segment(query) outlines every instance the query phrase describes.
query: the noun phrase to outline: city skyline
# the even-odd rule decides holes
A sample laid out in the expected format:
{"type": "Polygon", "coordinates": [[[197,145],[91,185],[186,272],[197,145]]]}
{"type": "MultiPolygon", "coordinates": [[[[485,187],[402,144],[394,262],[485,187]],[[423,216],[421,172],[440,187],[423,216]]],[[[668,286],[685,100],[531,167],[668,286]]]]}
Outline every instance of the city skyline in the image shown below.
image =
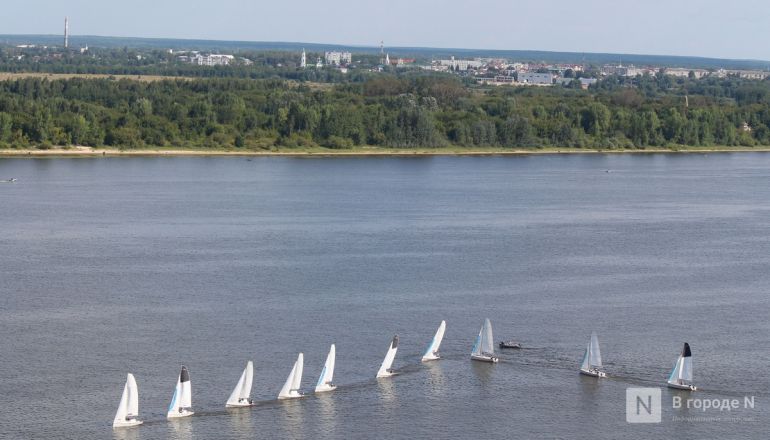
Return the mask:
{"type": "Polygon", "coordinates": [[[331,0],[322,4],[304,1],[288,3],[256,5],[242,0],[220,0],[213,9],[211,3],[203,0],[155,2],[139,0],[130,3],[75,0],[64,3],[47,0],[31,0],[23,4],[10,4],[0,19],[0,28],[4,34],[56,34],[62,32],[64,16],[70,17],[70,35],[92,35],[134,37],[250,41],[285,41],[375,47],[383,39],[387,46],[519,50],[696,56],[717,58],[770,60],[770,49],[760,43],[770,38],[770,29],[765,27],[762,18],[770,15],[770,5],[756,0],[737,0],[725,9],[723,1],[707,0],[698,2],[628,1],[624,8],[608,0],[585,0],[579,3],[556,0],[547,4],[515,4],[499,1],[487,1],[483,10],[454,0],[439,3],[434,1],[412,2],[397,0],[387,3],[373,3],[362,9],[360,3],[343,0],[331,0]]]}

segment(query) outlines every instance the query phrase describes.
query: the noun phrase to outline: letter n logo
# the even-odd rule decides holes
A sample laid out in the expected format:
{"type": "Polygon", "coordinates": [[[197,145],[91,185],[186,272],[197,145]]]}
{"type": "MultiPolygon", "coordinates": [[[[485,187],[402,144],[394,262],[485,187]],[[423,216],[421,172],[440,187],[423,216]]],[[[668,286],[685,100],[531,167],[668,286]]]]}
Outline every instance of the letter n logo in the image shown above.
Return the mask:
{"type": "Polygon", "coordinates": [[[626,393],[626,421],[629,423],[660,423],[662,419],[661,388],[627,388],[626,393]]]}

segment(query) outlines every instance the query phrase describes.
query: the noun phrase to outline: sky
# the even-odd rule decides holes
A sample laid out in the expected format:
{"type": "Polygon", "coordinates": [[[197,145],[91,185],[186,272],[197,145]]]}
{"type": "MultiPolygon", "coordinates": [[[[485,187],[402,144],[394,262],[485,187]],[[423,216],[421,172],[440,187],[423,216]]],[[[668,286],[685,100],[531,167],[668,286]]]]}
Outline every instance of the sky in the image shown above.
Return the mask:
{"type": "Polygon", "coordinates": [[[87,35],[255,41],[281,41],[376,46],[383,40],[386,46],[395,46],[651,54],[770,60],[770,1],[764,0],[487,0],[480,1],[464,0],[285,0],[281,1],[245,0],[0,0],[0,34],[58,34],[63,32],[63,17],[69,16],[71,35],[87,35]]]}

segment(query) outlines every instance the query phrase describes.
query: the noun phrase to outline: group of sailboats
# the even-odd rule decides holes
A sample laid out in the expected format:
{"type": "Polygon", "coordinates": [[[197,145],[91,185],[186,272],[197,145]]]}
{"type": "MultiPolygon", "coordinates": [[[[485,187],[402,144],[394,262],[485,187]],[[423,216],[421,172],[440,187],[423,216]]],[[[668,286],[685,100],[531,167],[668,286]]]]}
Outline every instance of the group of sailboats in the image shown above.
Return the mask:
{"type": "MultiPolygon", "coordinates": [[[[692,383],[693,379],[692,366],[692,356],[689,344],[685,342],[682,350],[667,380],[667,386],[671,388],[690,391],[694,391],[698,388],[692,383]]],[[[595,332],[592,332],[590,341],[586,349],[580,369],[580,374],[599,378],[603,378],[607,377],[607,373],[603,371],[602,360],[597,336],[595,332]]]]}
{"type": "MultiPolygon", "coordinates": [[[[113,428],[136,426],[144,423],[138,419],[138,389],[134,376],[129,373],[113,424],[113,428]]],[[[179,418],[193,415],[192,406],[192,392],[189,372],[186,367],[182,366],[173,397],[167,413],[167,418],[179,418]]],[[[236,385],[226,402],[227,408],[247,407],[255,404],[251,396],[253,377],[253,361],[248,361],[236,385]]],[[[281,400],[299,398],[304,396],[300,389],[304,365],[304,354],[300,352],[277,398],[281,400]]],[[[338,387],[333,383],[336,355],[336,344],[331,344],[323,369],[315,387],[315,393],[321,393],[333,391],[338,387]]],[[[392,368],[397,351],[399,338],[397,334],[392,340],[385,358],[377,374],[377,378],[394,376],[397,372],[392,368]]],[[[445,321],[441,321],[439,327],[421,361],[436,360],[440,358],[438,351],[445,332],[446,325],[445,321]]]]}
{"type": "MultiPolygon", "coordinates": [[[[134,376],[129,372],[113,423],[114,428],[142,425],[142,421],[138,419],[138,388],[134,376]]],[[[194,414],[192,410],[192,392],[189,372],[186,367],[182,366],[167,414],[168,419],[190,416],[194,414]]],[[[692,383],[692,356],[689,344],[685,343],[683,348],[667,381],[669,387],[677,389],[693,391],[697,389],[692,383]]],[[[253,376],[253,361],[248,361],[235,387],[226,402],[227,408],[246,407],[255,405],[251,395],[253,376]]],[[[500,360],[495,353],[491,321],[487,318],[482,325],[471,352],[471,360],[496,363],[500,360]]],[[[597,334],[593,332],[586,350],[580,368],[580,374],[604,379],[607,375],[603,370],[602,360],[597,334]]],[[[288,377],[278,395],[279,400],[304,397],[300,389],[304,364],[304,353],[299,353],[288,377]]],[[[323,369],[315,387],[315,393],[329,392],[338,388],[333,383],[336,355],[336,344],[331,344],[323,369]]],[[[390,343],[386,355],[376,375],[378,379],[391,377],[399,373],[393,367],[399,344],[399,336],[395,334],[390,343]]],[[[446,329],[446,322],[442,320],[421,361],[426,362],[440,359],[439,349],[446,329]]]]}
{"type": "MultiPolygon", "coordinates": [[[[278,398],[280,400],[298,398],[305,396],[300,389],[303,371],[304,357],[303,353],[299,353],[290,373],[279,393],[278,398]]],[[[315,393],[319,393],[332,391],[338,388],[333,383],[333,379],[336,355],[336,348],[335,344],[331,344],[324,366],[315,388],[315,393]]]]}
{"type": "MultiPolygon", "coordinates": [[[[395,335],[391,341],[385,356],[376,376],[377,379],[391,377],[399,373],[392,367],[397,353],[399,342],[399,336],[395,335]]],[[[432,340],[421,358],[421,362],[428,362],[440,359],[439,349],[446,329],[446,322],[442,320],[432,340]]]]}
{"type": "MultiPolygon", "coordinates": [[[[129,373],[113,424],[114,428],[135,426],[144,423],[138,419],[138,388],[134,376],[129,373]]],[[[167,419],[179,418],[193,415],[192,406],[192,392],[189,371],[183,365],[167,413],[167,419]]],[[[250,395],[253,381],[253,361],[248,361],[236,385],[225,404],[226,408],[232,408],[253,406],[254,402],[250,395]]],[[[294,398],[303,396],[299,391],[303,367],[303,354],[300,353],[285,384],[278,395],[278,399],[294,398]]],[[[335,358],[335,347],[332,343],[323,371],[316,387],[316,392],[333,391],[337,387],[332,384],[335,358]]]]}

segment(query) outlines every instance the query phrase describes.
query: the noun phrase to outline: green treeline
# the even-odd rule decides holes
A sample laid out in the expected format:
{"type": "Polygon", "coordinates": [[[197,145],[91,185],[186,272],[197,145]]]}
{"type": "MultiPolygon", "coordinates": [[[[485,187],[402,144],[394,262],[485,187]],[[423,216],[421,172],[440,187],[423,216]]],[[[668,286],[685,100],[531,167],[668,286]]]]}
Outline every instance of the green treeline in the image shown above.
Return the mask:
{"type": "Polygon", "coordinates": [[[699,80],[675,80],[667,76],[604,80],[588,91],[569,87],[511,87],[487,88],[465,85],[456,76],[429,74],[393,75],[381,74],[360,83],[322,85],[281,80],[220,79],[170,80],[153,82],[101,79],[46,80],[34,78],[0,82],[0,146],[22,148],[61,145],[111,146],[121,148],[168,147],[269,149],[275,146],[349,148],[358,145],[407,148],[448,146],[520,148],[541,147],[640,148],[651,146],[737,146],[770,145],[770,82],[745,81],[734,78],[699,80]]]}

